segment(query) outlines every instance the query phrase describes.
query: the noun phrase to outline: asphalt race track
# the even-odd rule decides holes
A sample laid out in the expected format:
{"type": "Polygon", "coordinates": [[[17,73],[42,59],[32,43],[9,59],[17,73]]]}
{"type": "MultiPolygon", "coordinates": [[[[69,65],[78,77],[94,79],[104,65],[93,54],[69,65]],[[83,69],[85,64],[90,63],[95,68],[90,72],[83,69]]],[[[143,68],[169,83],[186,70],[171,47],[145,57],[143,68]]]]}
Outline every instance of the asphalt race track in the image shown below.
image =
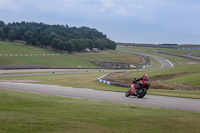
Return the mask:
{"type": "Polygon", "coordinates": [[[121,50],[117,50],[119,51],[128,53],[133,54],[139,55],[143,55],[147,56],[152,57],[158,60],[162,65],[160,68],[156,68],[158,69],[166,68],[173,67],[175,66],[168,60],[162,57],[157,56],[153,55],[146,54],[134,52],[127,51],[121,50]]]}
{"type": "Polygon", "coordinates": [[[64,87],[60,86],[48,85],[35,84],[27,83],[18,83],[4,82],[0,82],[0,88],[4,88],[5,89],[21,91],[34,93],[45,94],[60,96],[76,98],[80,98],[94,100],[106,101],[110,102],[123,103],[136,105],[149,106],[153,107],[166,108],[184,110],[191,111],[200,112],[200,100],[198,99],[179,98],[175,97],[158,96],[152,95],[146,95],[144,98],[140,99],[136,97],[125,97],[124,93],[119,92],[103,91],[90,89],[80,88],[64,87]]]}

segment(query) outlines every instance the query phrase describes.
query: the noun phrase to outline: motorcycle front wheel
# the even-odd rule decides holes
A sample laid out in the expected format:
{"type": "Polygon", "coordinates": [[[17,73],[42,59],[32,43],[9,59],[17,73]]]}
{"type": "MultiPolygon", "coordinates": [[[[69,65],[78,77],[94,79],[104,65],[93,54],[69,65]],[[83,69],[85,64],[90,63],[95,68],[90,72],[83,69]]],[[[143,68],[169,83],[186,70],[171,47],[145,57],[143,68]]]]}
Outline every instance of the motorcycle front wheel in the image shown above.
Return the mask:
{"type": "Polygon", "coordinates": [[[130,96],[130,93],[131,89],[130,89],[126,91],[125,96],[128,97],[130,96]]]}
{"type": "Polygon", "coordinates": [[[146,88],[142,88],[138,90],[137,89],[138,98],[143,98],[147,93],[147,89],[146,88]]]}

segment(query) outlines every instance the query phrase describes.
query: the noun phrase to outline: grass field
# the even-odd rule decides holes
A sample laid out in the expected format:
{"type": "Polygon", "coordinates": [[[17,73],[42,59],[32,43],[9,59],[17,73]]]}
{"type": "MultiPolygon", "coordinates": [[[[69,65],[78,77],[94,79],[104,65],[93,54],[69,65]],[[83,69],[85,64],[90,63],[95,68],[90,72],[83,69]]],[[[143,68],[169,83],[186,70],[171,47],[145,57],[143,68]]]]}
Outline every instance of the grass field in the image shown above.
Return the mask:
{"type": "Polygon", "coordinates": [[[55,52],[55,51],[42,48],[30,45],[27,45],[22,43],[18,43],[10,42],[0,41],[0,54],[41,54],[50,53],[55,54],[53,53],[57,53],[59,52],[55,52]]]}
{"type": "Polygon", "coordinates": [[[121,52],[113,50],[106,50],[100,53],[90,53],[92,54],[84,53],[77,53],[72,55],[82,59],[93,61],[102,61],[107,62],[105,61],[110,62],[120,62],[132,64],[136,64],[142,62],[141,58],[138,56],[132,54],[126,53],[121,52]]]}
{"type": "Polygon", "coordinates": [[[56,133],[72,133],[70,132],[77,133],[103,133],[101,132],[109,133],[111,132],[120,133],[124,132],[129,133],[135,132],[140,133],[156,133],[154,132],[170,133],[174,132],[179,133],[186,133],[190,132],[194,133],[198,133],[200,129],[199,122],[200,124],[200,113],[194,112],[169,109],[158,108],[137,106],[135,105],[121,104],[99,101],[95,101],[79,99],[75,99],[41,94],[35,94],[23,92],[12,91],[0,89],[0,133],[14,133],[18,132],[23,133],[37,133],[51,132],[56,133]]]}
{"type": "Polygon", "coordinates": [[[42,65],[47,66],[53,68],[78,68],[78,66],[81,66],[83,68],[100,68],[100,67],[86,60],[81,59],[73,56],[67,55],[51,55],[45,56],[40,55],[36,56],[16,56],[12,57],[8,56],[0,56],[0,61],[1,59],[0,65],[35,65],[42,65]]]}
{"type": "Polygon", "coordinates": [[[141,62],[142,60],[141,58],[135,55],[119,52],[118,52],[114,50],[106,50],[99,53],[76,53],[64,55],[61,53],[58,54],[62,54],[60,55],[39,55],[29,56],[31,55],[25,56],[18,56],[21,54],[25,55],[26,54],[57,54],[59,53],[52,50],[50,50],[34,46],[27,46],[26,44],[22,44],[11,42],[6,42],[0,41],[0,55],[1,53],[0,60],[0,65],[4,66],[7,65],[13,66],[14,65],[42,65],[55,68],[55,67],[62,68],[78,68],[79,65],[83,68],[100,68],[100,67],[90,62],[91,61],[99,61],[116,62],[133,64],[137,64],[141,62]],[[3,56],[1,55],[6,55],[4,54],[11,54],[14,56],[3,56]],[[126,58],[126,60],[123,59],[126,58]]]}

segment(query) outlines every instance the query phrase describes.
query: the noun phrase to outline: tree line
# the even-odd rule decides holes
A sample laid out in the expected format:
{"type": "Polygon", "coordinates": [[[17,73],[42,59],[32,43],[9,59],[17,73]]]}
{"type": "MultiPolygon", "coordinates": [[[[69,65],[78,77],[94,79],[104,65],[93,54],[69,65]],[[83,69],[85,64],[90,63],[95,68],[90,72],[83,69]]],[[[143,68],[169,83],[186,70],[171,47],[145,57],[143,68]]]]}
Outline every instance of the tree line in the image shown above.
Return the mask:
{"type": "Polygon", "coordinates": [[[93,28],[93,29],[84,26],[79,28],[75,27],[70,27],[67,25],[53,25],[45,24],[41,22],[40,23],[32,22],[15,22],[6,24],[2,21],[0,21],[0,38],[4,39],[7,38],[11,41],[16,40],[21,40],[26,41],[27,44],[45,47],[47,46],[56,49],[61,50],[65,50],[69,52],[78,51],[80,52],[86,48],[92,49],[93,48],[98,48],[102,50],[105,49],[116,49],[116,45],[114,41],[110,40],[107,36],[97,30],[93,28]]]}

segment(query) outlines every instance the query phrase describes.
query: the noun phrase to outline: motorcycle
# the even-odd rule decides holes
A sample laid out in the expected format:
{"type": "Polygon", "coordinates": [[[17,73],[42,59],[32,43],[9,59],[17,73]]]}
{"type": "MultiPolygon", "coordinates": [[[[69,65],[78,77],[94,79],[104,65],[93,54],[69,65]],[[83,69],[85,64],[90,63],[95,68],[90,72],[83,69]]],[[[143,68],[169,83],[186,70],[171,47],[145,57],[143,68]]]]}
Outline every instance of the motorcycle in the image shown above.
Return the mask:
{"type": "Polygon", "coordinates": [[[145,84],[147,85],[138,87],[136,86],[139,85],[135,82],[133,82],[131,86],[131,89],[128,89],[125,94],[126,97],[133,96],[137,96],[138,98],[142,98],[147,94],[147,90],[149,89],[150,84],[145,84]],[[138,89],[135,88],[137,87],[138,89]]]}

